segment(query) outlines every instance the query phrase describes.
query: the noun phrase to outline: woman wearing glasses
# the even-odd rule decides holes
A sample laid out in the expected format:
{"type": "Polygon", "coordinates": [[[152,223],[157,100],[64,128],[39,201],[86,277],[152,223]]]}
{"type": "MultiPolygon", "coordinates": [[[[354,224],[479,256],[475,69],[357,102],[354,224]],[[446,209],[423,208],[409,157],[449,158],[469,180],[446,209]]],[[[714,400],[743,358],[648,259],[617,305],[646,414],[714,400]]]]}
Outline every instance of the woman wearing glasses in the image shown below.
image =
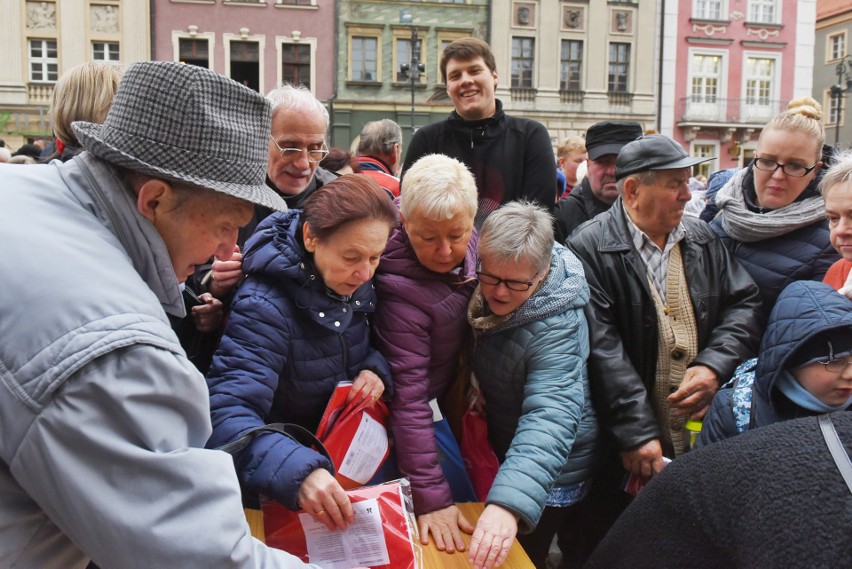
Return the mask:
{"type": "MultiPolygon", "coordinates": [[[[208,446],[217,447],[235,440],[251,429],[270,423],[296,423],[314,433],[335,386],[343,380],[354,381],[348,398],[380,398],[391,384],[390,371],[384,358],[370,346],[368,315],[375,310],[375,296],[371,280],[392,228],[398,223],[398,212],[379,185],[367,177],[350,173],[320,187],[308,200],[303,209],[272,214],[262,222],[246,246],[243,267],[246,277],[235,294],[225,332],[207,375],[213,430],[208,446]]],[[[331,465],[319,453],[275,432],[258,436],[245,450],[235,456],[236,471],[246,494],[268,496],[295,510],[300,508],[330,529],[344,529],[354,520],[350,501],[329,470],[331,465]]]]}
{"type": "Polygon", "coordinates": [[[710,225],[719,234],[758,284],[763,298],[764,314],[768,314],[781,291],[791,282],[799,280],[821,280],[830,266],[838,257],[830,242],[823,201],[817,189],[825,159],[823,155],[824,134],[819,103],[808,97],[791,101],[787,110],[773,118],[762,130],[752,164],[734,175],[718,193],[715,200],[720,212],[710,225]]]}
{"type": "MultiPolygon", "coordinates": [[[[474,330],[475,342],[472,365],[482,392],[490,440],[501,466],[486,501],[487,505],[472,536],[469,557],[477,569],[501,565],[516,535],[536,567],[544,567],[553,534],[582,534],[582,524],[588,520],[577,512],[578,505],[586,495],[600,458],[597,420],[591,405],[586,361],[589,353],[589,339],[583,309],[590,295],[581,264],[574,254],[553,240],[552,217],[537,205],[513,202],[501,207],[487,218],[480,233],[478,285],[468,309],[468,320],[474,330]]],[[[575,552],[563,551],[568,560],[575,552]]]]}
{"type": "Polygon", "coordinates": [[[852,302],[824,282],[800,281],[791,284],[782,292],[772,311],[757,359],[744,362],[737,370],[732,380],[717,393],[705,418],[696,446],[701,446],[736,435],[746,430],[801,417],[852,409],[852,302]]]}

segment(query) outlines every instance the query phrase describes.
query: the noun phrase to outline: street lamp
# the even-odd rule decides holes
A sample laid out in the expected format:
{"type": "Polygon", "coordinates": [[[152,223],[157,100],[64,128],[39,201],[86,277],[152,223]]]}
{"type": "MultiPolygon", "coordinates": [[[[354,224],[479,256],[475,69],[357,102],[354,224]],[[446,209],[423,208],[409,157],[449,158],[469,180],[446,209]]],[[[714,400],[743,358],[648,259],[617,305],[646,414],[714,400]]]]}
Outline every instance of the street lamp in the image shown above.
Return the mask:
{"type": "Polygon", "coordinates": [[[839,145],[840,119],[844,113],[843,108],[843,102],[846,94],[852,92],[852,60],[846,61],[850,58],[848,54],[836,65],[837,80],[837,84],[830,87],[830,94],[833,101],[833,107],[835,111],[834,121],[835,135],[834,147],[837,149],[839,145]],[[843,86],[844,80],[846,85],[845,90],[843,86]]]}
{"type": "Polygon", "coordinates": [[[415,100],[416,86],[419,82],[421,73],[425,72],[425,64],[421,63],[419,59],[418,38],[418,32],[413,23],[413,13],[408,9],[401,9],[399,19],[401,24],[407,24],[411,26],[410,60],[408,63],[400,63],[400,73],[408,75],[410,85],[411,97],[411,135],[413,136],[415,132],[415,100]]]}

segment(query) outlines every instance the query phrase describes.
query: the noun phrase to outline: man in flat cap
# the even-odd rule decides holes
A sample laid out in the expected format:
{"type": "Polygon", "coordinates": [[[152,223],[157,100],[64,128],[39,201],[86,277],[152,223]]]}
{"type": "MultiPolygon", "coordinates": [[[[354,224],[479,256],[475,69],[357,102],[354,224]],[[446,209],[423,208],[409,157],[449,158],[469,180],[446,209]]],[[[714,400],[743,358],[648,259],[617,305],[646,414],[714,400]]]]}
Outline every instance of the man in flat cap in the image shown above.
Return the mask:
{"type": "Polygon", "coordinates": [[[90,559],[102,567],[306,567],[300,560],[250,538],[231,457],[223,452],[203,449],[211,431],[208,392],[203,376],[191,365],[170,327],[167,315],[184,316],[181,284],[197,265],[232,252],[239,228],[252,217],[253,204],[285,210],[282,199],[264,184],[271,108],[260,95],[204,68],[166,62],[140,62],[128,68],[103,125],[75,121],[73,128],[86,151],[70,162],[19,168],[0,165],[0,239],[15,244],[0,260],[3,287],[0,306],[0,566],[84,568],[90,559]]]}
{"type": "Polygon", "coordinates": [[[557,242],[564,243],[566,238],[578,227],[595,216],[609,209],[618,196],[615,178],[615,160],[618,153],[624,145],[642,136],[643,132],[640,123],[629,121],[603,121],[590,126],[586,132],[587,174],[581,183],[567,196],[558,202],[554,211],[555,225],[555,238],[557,242]]]}
{"type": "Polygon", "coordinates": [[[620,196],[609,210],[578,229],[567,242],[583,263],[590,288],[590,302],[585,309],[590,331],[591,353],[588,364],[593,403],[613,451],[608,465],[593,488],[588,506],[602,532],[626,505],[629,497],[618,488],[626,472],[648,479],[664,467],[664,456],[672,459],[688,450],[690,441],[684,425],[689,418],[701,419],[721,383],[727,380],[739,363],[755,354],[761,331],[758,327],[759,292],[751,277],[704,222],[682,214],[690,195],[688,183],[692,166],[707,159],[692,158],[672,138],[658,134],[642,137],[625,145],[617,155],[615,175],[620,196]]]}

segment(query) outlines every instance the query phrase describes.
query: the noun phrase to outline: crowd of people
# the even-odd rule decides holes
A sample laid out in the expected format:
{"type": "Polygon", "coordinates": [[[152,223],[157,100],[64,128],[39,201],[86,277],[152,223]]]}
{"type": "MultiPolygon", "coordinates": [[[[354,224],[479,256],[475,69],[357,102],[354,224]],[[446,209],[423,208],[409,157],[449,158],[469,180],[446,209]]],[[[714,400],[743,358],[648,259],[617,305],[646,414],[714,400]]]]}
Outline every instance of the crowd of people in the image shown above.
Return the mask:
{"type": "Polygon", "coordinates": [[[262,495],[309,516],[332,531],[345,531],[355,520],[352,506],[326,455],[263,426],[289,422],[314,432],[338,383],[351,380],[350,400],[388,403],[393,453],[380,476],[409,478],[420,539],[483,569],[501,566],[517,539],[536,568],[549,567],[554,542],[562,554],[557,567],[703,567],[852,566],[852,466],[852,153],[837,155],[825,145],[819,103],[809,98],[794,101],[763,128],[753,159],[743,170],[716,172],[705,185],[692,175],[698,159],[667,135],[645,133],[638,122],[603,121],[558,145],[556,160],[543,125],[506,114],[494,93],[499,74],[488,44],[468,37],[447,46],[439,64],[454,110],[447,119],[418,130],[404,152],[400,127],[389,118],[365,124],[354,152],[327,147],[328,111],[305,87],[285,85],[263,96],[207,69],[167,62],[137,62],[122,75],[111,66],[90,63],[71,70],[57,83],[51,113],[57,141],[44,165],[0,167],[0,236],[16,244],[0,262],[5,279],[0,309],[0,565],[16,567],[315,567],[251,538],[243,511],[262,495]],[[484,416],[498,468],[479,520],[467,520],[456,503],[475,499],[470,481],[449,470],[441,438],[454,435],[446,422],[468,408],[484,416]],[[253,436],[233,457],[216,448],[253,436]],[[625,491],[629,479],[647,484],[639,491],[625,491]]]}

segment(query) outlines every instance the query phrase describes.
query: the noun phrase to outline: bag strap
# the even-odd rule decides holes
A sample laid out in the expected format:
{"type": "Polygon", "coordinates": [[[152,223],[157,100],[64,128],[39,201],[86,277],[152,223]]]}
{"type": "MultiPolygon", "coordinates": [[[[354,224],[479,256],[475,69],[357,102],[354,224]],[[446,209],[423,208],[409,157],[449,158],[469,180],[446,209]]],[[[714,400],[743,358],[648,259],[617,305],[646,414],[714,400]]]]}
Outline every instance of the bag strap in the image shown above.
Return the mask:
{"type": "Polygon", "coordinates": [[[322,443],[317,439],[315,435],[303,427],[297,424],[285,423],[273,423],[257,427],[246,432],[237,439],[215,449],[234,455],[248,447],[255,438],[260,434],[266,432],[274,432],[286,436],[298,444],[310,448],[312,448],[328,460],[332,475],[336,475],[334,464],[329,453],[322,443]]]}
{"type": "Polygon", "coordinates": [[[829,415],[825,414],[819,416],[819,422],[822,433],[834,461],[850,491],[852,494],[852,461],[842,444],[831,419],[829,415]]]}

